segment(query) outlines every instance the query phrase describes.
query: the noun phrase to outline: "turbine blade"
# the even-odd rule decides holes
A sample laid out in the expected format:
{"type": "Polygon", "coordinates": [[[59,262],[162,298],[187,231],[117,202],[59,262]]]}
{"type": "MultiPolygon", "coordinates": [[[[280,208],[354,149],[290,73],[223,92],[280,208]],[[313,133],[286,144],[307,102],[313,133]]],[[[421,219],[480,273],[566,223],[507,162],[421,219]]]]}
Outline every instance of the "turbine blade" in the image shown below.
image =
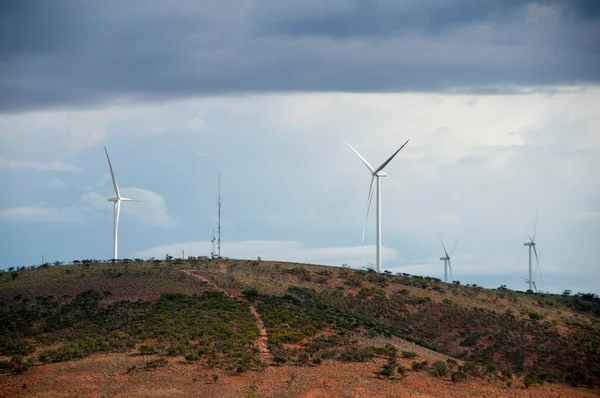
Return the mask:
{"type": "Polygon", "coordinates": [[[146,202],[148,201],[142,200],[138,200],[134,199],[124,198],[123,197],[119,199],[122,201],[135,202],[146,202]]]}
{"type": "Polygon", "coordinates": [[[376,176],[374,175],[373,174],[371,181],[368,197],[366,209],[366,213],[365,218],[363,229],[362,240],[364,243],[364,239],[366,230],[366,225],[368,217],[370,206],[372,199],[374,191],[374,185],[376,176]]]}
{"type": "Polygon", "coordinates": [[[450,258],[448,258],[448,265],[450,273],[451,279],[452,282],[453,280],[452,271],[450,258]]]}
{"type": "Polygon", "coordinates": [[[453,254],[459,241],[460,237],[458,238],[457,239],[454,246],[453,247],[450,252],[450,256],[449,257],[453,254]]]}
{"type": "Polygon", "coordinates": [[[356,153],[366,166],[371,172],[371,173],[375,173],[374,169],[373,168],[365,158],[355,149],[348,143],[346,141],[342,141],[348,146],[356,153]]]}
{"type": "Polygon", "coordinates": [[[539,260],[537,252],[536,247],[537,246],[533,245],[534,254],[535,254],[536,261],[539,267],[539,260]]]}
{"type": "Polygon", "coordinates": [[[539,274],[542,285],[541,284],[542,290],[544,290],[544,285],[543,276],[541,270],[541,268],[539,266],[539,261],[537,261],[537,269],[539,272],[539,274]]]}
{"type": "Polygon", "coordinates": [[[531,243],[534,243],[534,241],[532,237],[527,233],[526,234],[530,240],[531,243]]]}
{"type": "Polygon", "coordinates": [[[114,188],[115,192],[117,197],[120,198],[120,195],[118,187],[111,163],[106,147],[104,147],[110,170],[111,175],[114,188]]]}
{"type": "Polygon", "coordinates": [[[444,250],[446,257],[450,257],[448,255],[448,253],[442,240],[439,234],[438,235],[437,234],[438,238],[440,241],[444,250]]]}
{"type": "Polygon", "coordinates": [[[395,153],[382,164],[374,171],[374,174],[378,173],[380,171],[388,165],[391,161],[404,147],[409,141],[407,140],[395,153]]]}
{"type": "Polygon", "coordinates": [[[538,212],[536,208],[536,214],[534,228],[533,236],[532,241],[533,243],[535,240],[536,232],[537,228],[538,218],[538,212]]]}

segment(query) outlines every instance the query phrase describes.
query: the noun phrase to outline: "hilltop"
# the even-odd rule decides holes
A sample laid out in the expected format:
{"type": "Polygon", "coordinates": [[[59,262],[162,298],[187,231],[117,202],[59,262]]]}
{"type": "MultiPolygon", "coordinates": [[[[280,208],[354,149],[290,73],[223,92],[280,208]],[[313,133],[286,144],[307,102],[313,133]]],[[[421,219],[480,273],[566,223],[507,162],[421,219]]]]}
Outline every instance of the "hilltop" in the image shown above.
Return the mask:
{"type": "Polygon", "coordinates": [[[0,276],[0,392],[4,396],[86,396],[95,395],[261,397],[438,396],[598,396],[600,383],[600,301],[594,294],[565,295],[533,294],[445,283],[433,278],[302,264],[224,259],[176,259],[117,263],[83,263],[4,272],[0,276]]]}

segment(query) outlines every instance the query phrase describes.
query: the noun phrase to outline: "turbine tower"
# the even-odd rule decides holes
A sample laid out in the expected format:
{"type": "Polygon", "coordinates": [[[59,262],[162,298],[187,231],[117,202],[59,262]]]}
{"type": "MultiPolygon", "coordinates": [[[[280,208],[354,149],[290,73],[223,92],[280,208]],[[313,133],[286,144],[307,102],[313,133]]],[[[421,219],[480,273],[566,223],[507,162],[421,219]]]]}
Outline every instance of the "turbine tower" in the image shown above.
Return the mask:
{"type": "Polygon", "coordinates": [[[448,284],[447,274],[449,268],[450,272],[451,280],[453,279],[452,275],[451,264],[451,256],[453,253],[455,249],[460,238],[457,239],[454,246],[449,254],[446,249],[444,244],[439,234],[437,235],[444,250],[445,254],[445,256],[439,259],[444,261],[444,282],[448,284]]]}
{"type": "MultiPolygon", "coordinates": [[[[533,288],[535,288],[535,282],[533,281],[532,268],[532,250],[535,255],[537,265],[537,269],[539,269],[539,260],[536,248],[535,238],[536,234],[537,226],[537,213],[534,228],[533,237],[527,233],[528,239],[529,237],[529,241],[522,244],[528,247],[529,263],[529,276],[527,282],[529,285],[529,291],[534,291],[533,288]]],[[[541,270],[540,275],[541,277],[541,270]]],[[[536,290],[537,292],[537,287],[536,290]]]]}
{"type": "Polygon", "coordinates": [[[116,196],[108,198],[106,199],[114,203],[114,217],[113,240],[113,260],[118,260],[118,227],[120,211],[121,202],[143,202],[140,200],[130,199],[121,196],[119,190],[113,170],[109,156],[106,147],[104,147],[109,166],[113,184],[116,196]]]}
{"type": "Polygon", "coordinates": [[[371,173],[372,177],[367,201],[365,221],[363,228],[362,240],[364,243],[364,239],[367,221],[375,183],[376,183],[376,214],[376,270],[380,273],[382,269],[381,252],[381,188],[380,179],[385,177],[388,175],[383,170],[409,141],[407,140],[397,151],[376,169],[374,169],[364,157],[355,149],[345,141],[342,141],[357,154],[371,173]]]}

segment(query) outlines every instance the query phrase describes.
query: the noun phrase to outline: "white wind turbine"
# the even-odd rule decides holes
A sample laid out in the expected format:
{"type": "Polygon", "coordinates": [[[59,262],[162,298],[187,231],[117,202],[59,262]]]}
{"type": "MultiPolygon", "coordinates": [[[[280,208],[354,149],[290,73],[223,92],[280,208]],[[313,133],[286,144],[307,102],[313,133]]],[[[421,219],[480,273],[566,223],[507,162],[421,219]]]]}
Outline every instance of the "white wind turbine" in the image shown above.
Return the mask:
{"type": "Polygon", "coordinates": [[[342,141],[351,148],[360,158],[372,174],[370,188],[367,201],[365,221],[364,223],[363,230],[362,240],[364,243],[364,238],[370,205],[372,200],[374,184],[377,184],[376,189],[377,193],[376,200],[376,248],[376,267],[377,272],[381,272],[381,194],[381,189],[380,178],[387,177],[387,173],[382,171],[409,141],[407,140],[397,151],[376,169],[374,169],[364,157],[355,149],[345,141],[342,141]]]}
{"type": "MultiPolygon", "coordinates": [[[[527,233],[528,239],[529,237],[529,241],[522,244],[528,247],[529,261],[529,276],[526,281],[529,285],[529,291],[534,291],[533,289],[534,287],[537,293],[537,288],[533,279],[532,270],[532,249],[535,256],[537,265],[535,270],[539,270],[539,260],[536,248],[535,238],[536,234],[537,226],[537,212],[535,222],[533,236],[532,236],[527,233]]],[[[540,278],[541,276],[541,269],[540,271],[540,278]]]]}
{"type": "Polygon", "coordinates": [[[142,202],[141,200],[137,200],[133,199],[125,198],[121,196],[119,190],[113,170],[109,156],[106,147],[104,147],[109,166],[113,184],[116,196],[114,197],[107,198],[108,201],[114,202],[114,218],[113,241],[113,258],[114,260],[118,259],[118,227],[120,211],[121,201],[130,202],[142,202]]]}
{"type": "Polygon", "coordinates": [[[438,237],[443,248],[445,253],[445,256],[439,259],[444,261],[444,282],[448,284],[447,274],[449,268],[450,272],[451,280],[453,279],[452,275],[451,264],[451,256],[453,253],[455,249],[460,238],[457,238],[455,244],[450,253],[448,253],[442,240],[440,236],[438,234],[438,237]]]}

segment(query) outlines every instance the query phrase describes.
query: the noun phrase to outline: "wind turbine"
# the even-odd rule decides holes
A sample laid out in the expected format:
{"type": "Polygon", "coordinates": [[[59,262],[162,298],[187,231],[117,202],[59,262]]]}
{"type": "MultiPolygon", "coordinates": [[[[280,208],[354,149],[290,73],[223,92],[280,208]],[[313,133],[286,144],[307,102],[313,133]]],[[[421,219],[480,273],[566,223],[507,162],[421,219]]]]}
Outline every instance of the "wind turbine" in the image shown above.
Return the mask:
{"type": "Polygon", "coordinates": [[[109,166],[113,184],[116,196],[108,198],[106,199],[114,203],[114,218],[113,241],[113,260],[118,259],[118,227],[120,211],[121,202],[144,202],[140,200],[131,199],[127,198],[121,196],[119,190],[113,170],[109,156],[106,147],[104,147],[109,166]]]}
{"type": "MultiPolygon", "coordinates": [[[[536,248],[535,238],[536,234],[537,226],[537,212],[535,222],[533,236],[532,236],[527,233],[528,239],[529,237],[529,241],[522,244],[528,247],[529,261],[529,277],[527,281],[529,285],[529,291],[533,291],[533,288],[537,289],[533,280],[532,269],[532,249],[535,256],[537,265],[537,269],[539,269],[539,260],[536,248]]],[[[540,275],[541,277],[541,270],[540,275]]]]}
{"type": "Polygon", "coordinates": [[[370,171],[372,175],[370,187],[367,201],[365,221],[363,228],[362,240],[364,243],[364,239],[369,210],[372,199],[374,186],[376,181],[376,190],[377,194],[376,199],[376,210],[377,214],[376,221],[376,267],[377,272],[381,273],[381,191],[380,178],[387,177],[387,173],[382,171],[409,141],[407,140],[397,151],[376,169],[374,169],[364,157],[355,149],[345,141],[342,141],[356,153],[370,171]]]}
{"type": "Polygon", "coordinates": [[[439,259],[444,261],[444,283],[448,283],[447,277],[448,269],[449,267],[450,272],[451,280],[453,279],[452,275],[451,264],[451,256],[453,253],[455,249],[460,238],[457,238],[457,239],[454,246],[449,254],[446,249],[444,244],[439,234],[437,235],[444,250],[445,254],[445,256],[439,259]]]}

